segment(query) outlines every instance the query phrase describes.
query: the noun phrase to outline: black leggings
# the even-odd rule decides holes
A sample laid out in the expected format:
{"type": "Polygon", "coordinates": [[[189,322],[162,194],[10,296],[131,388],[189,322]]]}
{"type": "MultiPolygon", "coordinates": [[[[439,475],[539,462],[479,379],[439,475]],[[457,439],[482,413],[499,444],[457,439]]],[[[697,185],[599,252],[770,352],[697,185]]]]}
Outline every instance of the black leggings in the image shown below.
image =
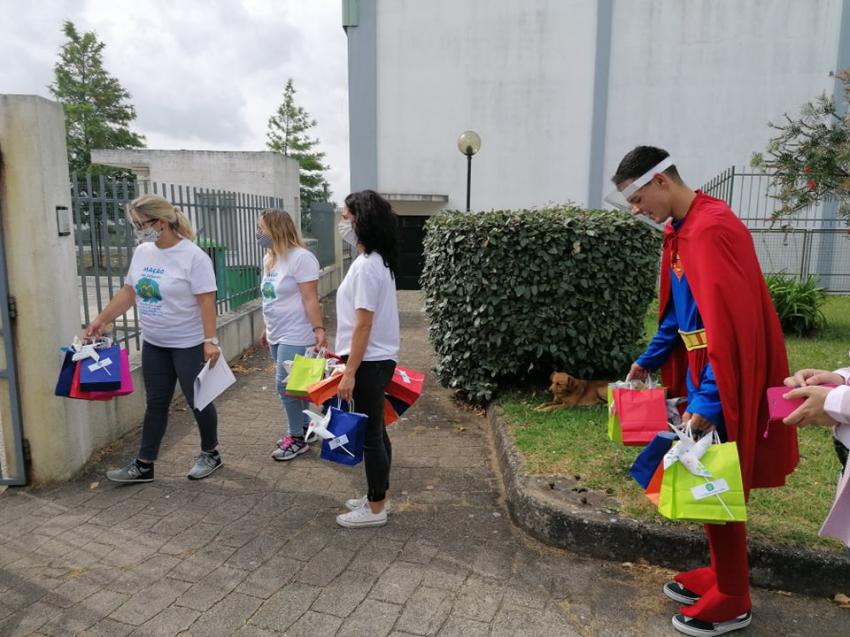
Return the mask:
{"type": "Polygon", "coordinates": [[[389,477],[392,455],[391,443],[384,424],[384,410],[385,390],[392,377],[396,364],[392,359],[381,361],[363,361],[357,369],[353,394],[355,411],[368,415],[364,451],[364,461],[367,480],[367,500],[372,501],[380,501],[384,499],[389,486],[389,477]]]}
{"type": "MultiPolygon", "coordinates": [[[[142,351],[142,367],[146,396],[146,409],[143,423],[142,438],[138,457],[143,460],[152,461],[157,459],[159,448],[167,427],[169,406],[173,397],[176,383],[178,381],[188,404],[192,409],[194,380],[204,365],[203,344],[188,348],[163,348],[144,341],[142,351]]],[[[191,409],[200,430],[202,451],[213,451],[217,446],[217,413],[212,402],[201,411],[191,409]]]]}

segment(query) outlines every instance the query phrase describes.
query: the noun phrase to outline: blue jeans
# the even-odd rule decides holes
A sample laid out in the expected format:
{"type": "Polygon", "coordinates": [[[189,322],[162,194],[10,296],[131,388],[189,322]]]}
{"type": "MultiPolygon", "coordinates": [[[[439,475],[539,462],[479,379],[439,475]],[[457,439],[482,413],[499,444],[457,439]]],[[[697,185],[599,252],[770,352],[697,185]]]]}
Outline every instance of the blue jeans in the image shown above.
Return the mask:
{"type": "Polygon", "coordinates": [[[293,361],[297,353],[303,355],[311,345],[294,345],[282,343],[279,344],[270,344],[270,353],[276,365],[276,384],[277,392],[281,400],[288,422],[288,434],[292,436],[303,436],[305,427],[309,422],[309,418],[302,412],[309,407],[309,401],[285,395],[285,391],[288,374],[283,365],[284,361],[293,361]]]}

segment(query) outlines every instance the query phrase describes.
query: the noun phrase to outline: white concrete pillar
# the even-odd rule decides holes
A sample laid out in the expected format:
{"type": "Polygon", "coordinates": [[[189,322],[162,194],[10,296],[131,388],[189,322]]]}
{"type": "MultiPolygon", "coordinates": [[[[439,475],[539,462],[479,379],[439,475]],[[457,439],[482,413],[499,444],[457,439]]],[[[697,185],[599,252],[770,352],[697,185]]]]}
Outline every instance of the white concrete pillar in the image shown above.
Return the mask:
{"type": "MultiPolygon", "coordinates": [[[[59,348],[80,331],[80,309],[73,235],[58,236],[56,206],[65,206],[70,213],[71,208],[63,110],[60,104],[36,96],[0,95],[0,149],[3,171],[1,205],[10,293],[16,299],[18,315],[13,325],[21,403],[24,438],[28,439],[32,455],[30,470],[33,483],[66,479],[86,461],[91,451],[91,429],[88,424],[86,403],[55,397],[53,393],[61,359],[59,348]]],[[[8,402],[8,391],[0,393],[0,402],[8,402]]],[[[7,414],[5,403],[0,413],[7,414]]]]}

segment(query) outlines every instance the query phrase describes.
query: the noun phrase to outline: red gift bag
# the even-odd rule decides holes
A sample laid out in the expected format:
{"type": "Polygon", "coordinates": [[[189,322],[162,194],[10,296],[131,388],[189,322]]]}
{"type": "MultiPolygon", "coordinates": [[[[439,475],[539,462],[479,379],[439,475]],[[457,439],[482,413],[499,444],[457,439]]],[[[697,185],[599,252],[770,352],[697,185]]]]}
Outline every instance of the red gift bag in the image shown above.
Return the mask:
{"type": "Polygon", "coordinates": [[[644,389],[617,388],[613,390],[616,412],[620,423],[623,444],[629,446],[645,445],[651,441],[657,433],[668,430],[665,391],[663,387],[644,389]]]}
{"type": "Polygon", "coordinates": [[[120,349],[120,360],[121,382],[120,388],[115,390],[95,391],[84,391],[80,389],[80,367],[78,364],[73,375],[69,397],[79,399],[101,401],[108,401],[115,397],[131,394],[134,390],[134,386],[130,370],[129,359],[129,352],[125,349],[120,349]]]}
{"type": "Polygon", "coordinates": [[[425,375],[419,372],[409,369],[397,366],[385,392],[388,395],[401,400],[407,404],[412,405],[422,393],[425,375]]]}

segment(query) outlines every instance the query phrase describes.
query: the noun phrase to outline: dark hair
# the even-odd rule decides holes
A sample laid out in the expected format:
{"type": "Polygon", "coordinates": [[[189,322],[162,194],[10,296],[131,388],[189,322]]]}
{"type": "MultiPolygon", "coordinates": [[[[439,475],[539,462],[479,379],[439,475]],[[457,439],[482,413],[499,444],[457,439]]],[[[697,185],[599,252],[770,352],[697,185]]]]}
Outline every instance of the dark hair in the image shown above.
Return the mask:
{"type": "MultiPolygon", "coordinates": [[[[612,182],[617,186],[625,181],[637,179],[669,156],[668,152],[660,148],[649,146],[638,146],[624,156],[612,178],[612,182]]],[[[662,171],[678,183],[683,183],[674,164],[662,171]]]]}
{"type": "Polygon", "coordinates": [[[345,202],[345,206],[354,216],[352,224],[359,243],[363,245],[367,254],[377,251],[381,255],[384,264],[395,278],[397,273],[399,256],[399,225],[397,216],[393,211],[390,203],[373,190],[364,190],[347,195],[345,202]]]}

